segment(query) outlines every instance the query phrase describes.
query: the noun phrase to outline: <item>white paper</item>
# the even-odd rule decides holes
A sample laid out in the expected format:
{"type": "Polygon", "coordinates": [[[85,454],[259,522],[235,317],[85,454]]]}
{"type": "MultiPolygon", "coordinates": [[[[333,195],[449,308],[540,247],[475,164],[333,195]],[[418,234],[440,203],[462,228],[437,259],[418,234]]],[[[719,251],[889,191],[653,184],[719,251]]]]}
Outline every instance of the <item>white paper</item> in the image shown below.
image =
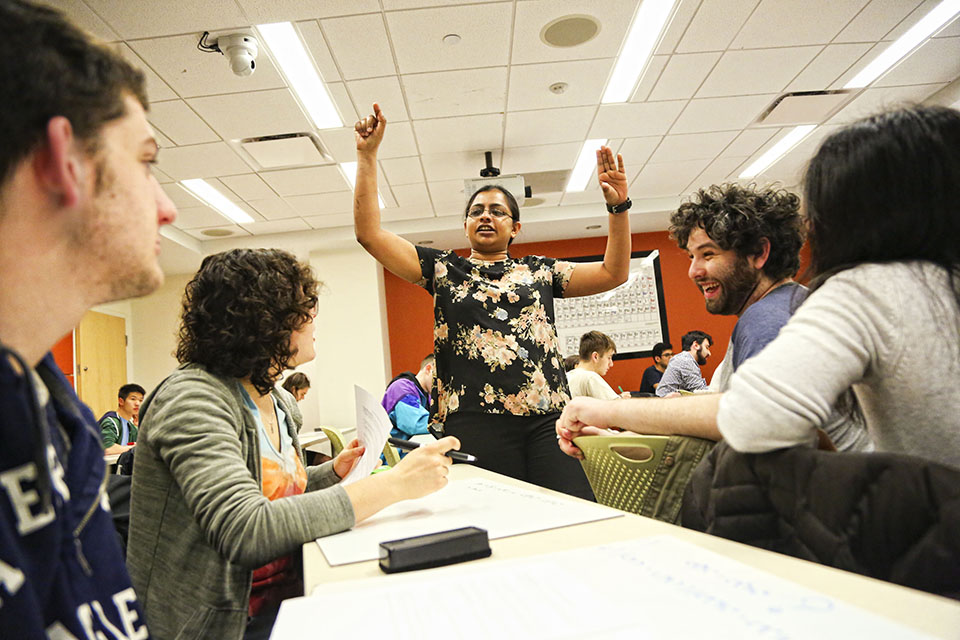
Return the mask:
{"type": "Polygon", "coordinates": [[[355,384],[355,394],[357,433],[357,439],[365,447],[365,451],[358,462],[347,476],[339,484],[346,485],[368,476],[378,466],[383,448],[392,427],[389,417],[377,399],[368,392],[355,384]]]}
{"type": "Polygon", "coordinates": [[[622,516],[620,511],[585,501],[547,494],[491,480],[474,478],[454,481],[439,491],[419,499],[400,502],[386,508],[348,531],[316,539],[328,563],[334,566],[378,558],[380,542],[475,525],[488,531],[488,537],[492,539],[622,516]]]}
{"type": "Polygon", "coordinates": [[[397,639],[476,640],[490,638],[663,638],[756,639],[761,640],[883,638],[918,640],[930,636],[716,553],[665,535],[502,562],[447,567],[432,571],[319,585],[311,596],[283,601],[271,640],[291,640],[312,637],[321,618],[324,638],[355,635],[359,621],[369,620],[374,607],[384,635],[397,639]]]}

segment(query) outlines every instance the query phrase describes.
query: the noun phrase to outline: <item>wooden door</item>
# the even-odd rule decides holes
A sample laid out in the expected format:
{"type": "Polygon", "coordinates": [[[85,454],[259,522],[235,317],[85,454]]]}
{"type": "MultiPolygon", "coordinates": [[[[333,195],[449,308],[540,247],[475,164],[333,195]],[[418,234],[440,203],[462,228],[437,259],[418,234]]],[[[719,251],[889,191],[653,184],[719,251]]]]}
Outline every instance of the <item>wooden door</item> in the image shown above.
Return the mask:
{"type": "Polygon", "coordinates": [[[76,331],[77,379],[77,389],[80,399],[89,406],[97,419],[106,411],[117,410],[117,393],[120,387],[127,383],[125,318],[92,311],[87,311],[76,331]]]}

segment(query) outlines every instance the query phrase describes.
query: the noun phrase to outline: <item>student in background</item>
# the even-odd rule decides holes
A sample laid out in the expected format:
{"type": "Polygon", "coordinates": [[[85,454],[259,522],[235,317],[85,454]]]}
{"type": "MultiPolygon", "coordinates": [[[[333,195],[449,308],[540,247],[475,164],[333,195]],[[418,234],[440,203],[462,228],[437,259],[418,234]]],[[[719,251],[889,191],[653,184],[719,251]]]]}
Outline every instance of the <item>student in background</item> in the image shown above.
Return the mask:
{"type": "Polygon", "coordinates": [[[707,384],[703,377],[700,367],[706,363],[711,354],[710,348],[713,344],[711,336],[703,331],[696,330],[687,333],[682,338],[682,350],[679,354],[672,356],[657,387],[656,394],[659,398],[675,392],[684,391],[694,392],[707,389],[707,384]]]}
{"type": "Polygon", "coordinates": [[[145,389],[137,384],[131,383],[121,386],[118,392],[118,407],[116,411],[107,412],[100,418],[99,423],[104,454],[109,455],[122,453],[135,446],[138,431],[137,422],[140,406],[145,395],[145,389]]]}
{"type": "Polygon", "coordinates": [[[124,636],[143,638],[150,636],[125,567],[104,493],[105,465],[95,417],[78,399],[49,352],[59,339],[77,325],[88,308],[101,303],[150,294],[164,282],[158,259],[160,226],[173,222],[177,211],[150,172],[156,157],[158,146],[144,112],[147,102],[143,76],[107,46],[96,44],[57,11],[18,0],[0,1],[0,310],[0,505],[0,638],[114,638],[116,629],[125,629],[124,636]]]}
{"type": "Polygon", "coordinates": [[[297,402],[301,402],[305,397],[311,386],[309,378],[304,374],[300,372],[294,372],[287,377],[281,387],[293,395],[297,402]]]}
{"type": "Polygon", "coordinates": [[[201,619],[203,637],[231,640],[268,637],[282,599],[303,592],[298,560],[301,546],[315,538],[343,531],[396,501],[423,496],[445,486],[451,460],[443,453],[458,446],[456,438],[446,438],[413,451],[389,473],[371,475],[346,486],[339,485],[364,450],[355,439],[334,460],[315,467],[305,467],[297,437],[303,419],[291,395],[274,388],[283,371],[315,358],[314,335],[318,283],[309,268],[284,250],[238,249],[206,257],[185,290],[177,350],[180,366],[145,400],[133,482],[127,563],[156,638],[160,640],[195,636],[201,619]]]}
{"type": "Polygon", "coordinates": [[[579,357],[578,353],[573,355],[567,356],[564,360],[563,364],[565,372],[569,372],[575,368],[579,362],[579,357]]]}
{"type": "Polygon", "coordinates": [[[620,397],[602,377],[606,374],[613,365],[613,356],[616,352],[616,347],[614,341],[604,333],[597,331],[590,331],[581,336],[579,348],[579,361],[577,366],[566,374],[572,397],[585,396],[605,400],[616,399],[620,397]]]}
{"type": "Polygon", "coordinates": [[[672,344],[660,342],[655,345],[652,350],[652,355],[654,363],[644,370],[639,391],[642,393],[654,394],[662,376],[668,365],[670,360],[673,355],[672,344]]]}
{"type": "Polygon", "coordinates": [[[508,248],[521,229],[520,210],[515,197],[500,186],[485,185],[469,196],[463,218],[464,232],[472,250],[468,257],[416,245],[381,227],[377,193],[377,152],[386,128],[386,118],[375,103],[373,114],[355,123],[358,166],[354,202],[355,233],[359,243],[386,268],[403,279],[423,286],[433,296],[435,317],[434,350],[437,360],[437,408],[433,419],[445,432],[456,436],[486,469],[591,500],[592,492],[580,465],[562,455],[555,445],[554,423],[569,396],[553,315],[553,298],[589,295],[611,289],[626,281],[629,274],[630,247],[628,186],[622,158],[603,146],[597,152],[597,175],[608,212],[609,233],[603,263],[573,263],[540,256],[510,257],[508,248]]]}
{"type": "MultiPolygon", "coordinates": [[[[403,372],[390,381],[381,402],[393,425],[391,432],[392,437],[408,440],[413,436],[429,433],[429,412],[431,401],[430,395],[434,380],[435,358],[432,353],[424,357],[417,373],[403,372]]],[[[403,458],[408,452],[401,449],[399,457],[403,458]]]]}

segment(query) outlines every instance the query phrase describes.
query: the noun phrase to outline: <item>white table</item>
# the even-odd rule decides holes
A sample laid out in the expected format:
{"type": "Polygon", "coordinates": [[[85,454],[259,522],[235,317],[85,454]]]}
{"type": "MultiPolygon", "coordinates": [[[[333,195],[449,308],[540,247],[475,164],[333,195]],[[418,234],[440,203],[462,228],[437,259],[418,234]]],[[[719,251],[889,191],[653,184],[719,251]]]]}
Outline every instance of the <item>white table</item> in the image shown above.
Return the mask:
{"type": "MultiPolygon", "coordinates": [[[[659,535],[671,536],[713,551],[753,567],[758,568],[876,614],[938,637],[955,639],[960,637],[960,603],[914,590],[685,529],[659,521],[630,514],[621,517],[511,537],[491,540],[492,557],[456,566],[468,566],[605,543],[659,535]]],[[[314,541],[303,545],[305,593],[309,594],[317,584],[364,578],[388,578],[380,570],[377,562],[373,561],[330,567],[314,541]]],[[[485,477],[543,492],[552,492],[468,465],[454,465],[451,471],[451,480],[476,477],[485,477]]]]}

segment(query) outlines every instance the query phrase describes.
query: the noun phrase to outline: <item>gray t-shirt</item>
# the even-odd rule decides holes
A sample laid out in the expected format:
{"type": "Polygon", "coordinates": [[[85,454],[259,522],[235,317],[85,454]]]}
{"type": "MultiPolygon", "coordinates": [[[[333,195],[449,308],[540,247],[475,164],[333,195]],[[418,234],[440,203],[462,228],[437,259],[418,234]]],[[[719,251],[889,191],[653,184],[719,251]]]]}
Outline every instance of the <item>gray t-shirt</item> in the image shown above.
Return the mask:
{"type": "Polygon", "coordinates": [[[878,451],[907,453],[960,468],[960,395],[955,391],[960,374],[960,312],[943,270],[928,263],[896,262],[884,264],[863,264],[832,276],[804,302],[774,341],[735,372],[719,405],[718,426],[725,439],[738,451],[759,452],[815,441],[815,428],[825,425],[839,396],[852,386],[866,423],[867,430],[878,451]]]}

